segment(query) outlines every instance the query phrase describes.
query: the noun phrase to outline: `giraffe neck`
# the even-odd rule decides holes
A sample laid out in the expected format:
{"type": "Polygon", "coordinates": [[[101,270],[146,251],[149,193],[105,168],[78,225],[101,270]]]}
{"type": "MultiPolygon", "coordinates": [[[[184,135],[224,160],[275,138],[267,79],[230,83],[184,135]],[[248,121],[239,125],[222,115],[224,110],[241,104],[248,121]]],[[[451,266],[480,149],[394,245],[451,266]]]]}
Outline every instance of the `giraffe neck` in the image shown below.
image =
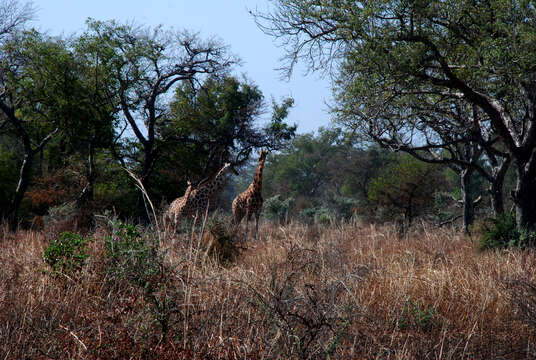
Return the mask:
{"type": "Polygon", "coordinates": [[[223,184],[223,179],[225,174],[227,170],[227,168],[222,168],[216,175],[210,183],[207,183],[204,187],[208,194],[212,194],[218,191],[219,191],[223,184]]]}
{"type": "Polygon", "coordinates": [[[259,191],[262,187],[262,176],[265,159],[261,159],[259,162],[254,178],[252,184],[251,184],[254,191],[259,191]]]}

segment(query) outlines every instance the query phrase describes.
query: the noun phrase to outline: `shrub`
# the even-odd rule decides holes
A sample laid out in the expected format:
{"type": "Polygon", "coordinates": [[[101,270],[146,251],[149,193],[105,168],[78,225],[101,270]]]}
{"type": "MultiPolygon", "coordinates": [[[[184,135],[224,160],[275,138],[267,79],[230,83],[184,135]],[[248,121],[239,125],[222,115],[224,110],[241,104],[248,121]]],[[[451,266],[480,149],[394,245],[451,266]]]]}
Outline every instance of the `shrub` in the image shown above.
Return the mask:
{"type": "Polygon", "coordinates": [[[410,299],[406,304],[404,308],[402,313],[398,319],[397,323],[399,330],[404,330],[408,328],[420,329],[423,331],[427,331],[438,325],[437,315],[435,309],[432,307],[424,307],[414,303],[410,299]]]}
{"type": "Polygon", "coordinates": [[[220,263],[229,263],[233,261],[239,253],[239,249],[234,241],[232,233],[225,224],[225,222],[213,216],[206,224],[206,231],[203,235],[202,241],[206,248],[206,254],[214,254],[220,263]]]}
{"type": "Polygon", "coordinates": [[[305,223],[310,225],[314,224],[325,225],[329,225],[333,223],[335,218],[331,210],[323,207],[319,208],[311,208],[303,209],[300,213],[300,219],[305,223]]]}
{"type": "Polygon", "coordinates": [[[359,206],[359,202],[355,199],[348,197],[339,196],[335,196],[331,201],[333,207],[338,217],[348,220],[354,215],[354,209],[359,206]]]}
{"type": "Polygon", "coordinates": [[[486,218],[476,229],[480,234],[479,248],[482,250],[493,249],[501,249],[511,247],[519,247],[524,248],[534,246],[536,238],[536,233],[534,233],[519,231],[517,227],[515,214],[514,212],[510,212],[495,218],[486,218]]]}
{"type": "Polygon", "coordinates": [[[44,253],[44,261],[55,271],[71,272],[71,271],[80,269],[88,256],[86,252],[87,240],[78,234],[67,232],[63,232],[58,239],[51,242],[44,253]]]}
{"type": "Polygon", "coordinates": [[[334,218],[329,209],[323,208],[319,208],[316,212],[314,216],[314,222],[315,224],[324,225],[329,225],[333,223],[334,219],[334,218]]]}
{"type": "Polygon", "coordinates": [[[112,234],[106,237],[106,256],[109,262],[109,272],[114,276],[124,278],[143,288],[147,288],[151,286],[150,280],[159,270],[159,265],[162,261],[161,257],[158,253],[157,249],[152,244],[142,237],[139,227],[129,224],[118,222],[114,228],[112,234]]]}
{"type": "Polygon", "coordinates": [[[264,201],[265,216],[269,219],[273,221],[278,221],[279,223],[283,223],[288,221],[288,215],[293,206],[294,200],[293,198],[288,198],[284,200],[281,199],[280,195],[276,195],[264,201]]]}
{"type": "Polygon", "coordinates": [[[315,216],[317,212],[317,209],[315,208],[307,208],[300,211],[300,220],[304,222],[306,224],[312,225],[314,222],[315,216]]]}
{"type": "Polygon", "coordinates": [[[43,219],[44,224],[46,224],[47,229],[52,229],[56,227],[61,224],[70,224],[74,223],[78,211],[76,205],[76,201],[70,201],[54,206],[50,207],[47,212],[43,219]]]}
{"type": "Polygon", "coordinates": [[[162,336],[165,337],[169,328],[171,314],[178,311],[174,299],[174,293],[168,290],[170,279],[172,272],[164,263],[164,253],[158,250],[156,239],[142,234],[139,226],[119,222],[114,225],[113,233],[106,237],[106,256],[110,281],[117,279],[123,279],[142,290],[145,301],[150,305],[153,318],[158,324],[162,332],[162,336]]]}

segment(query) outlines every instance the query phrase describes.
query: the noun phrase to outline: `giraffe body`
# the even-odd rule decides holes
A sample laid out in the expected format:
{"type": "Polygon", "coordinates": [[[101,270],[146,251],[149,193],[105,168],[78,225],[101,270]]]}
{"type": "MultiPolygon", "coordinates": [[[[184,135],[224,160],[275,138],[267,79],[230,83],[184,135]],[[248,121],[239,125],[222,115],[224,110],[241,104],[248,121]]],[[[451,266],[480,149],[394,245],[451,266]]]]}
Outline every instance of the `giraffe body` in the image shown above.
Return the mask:
{"type": "Polygon", "coordinates": [[[258,234],[258,225],[259,219],[262,209],[263,200],[262,193],[262,174],[267,153],[267,150],[262,150],[259,154],[259,163],[253,180],[249,187],[235,198],[232,205],[233,215],[233,224],[237,227],[245,216],[246,218],[246,240],[248,236],[248,225],[251,218],[254,214],[256,220],[254,238],[256,241],[258,234]]]}
{"type": "Polygon", "coordinates": [[[167,214],[168,218],[172,219],[175,225],[177,225],[183,217],[195,217],[204,214],[207,210],[211,200],[223,187],[225,174],[230,171],[232,171],[237,174],[235,170],[231,167],[229,163],[226,163],[214,177],[204,181],[195,187],[189,182],[184,196],[176,199],[171,203],[167,214]]]}

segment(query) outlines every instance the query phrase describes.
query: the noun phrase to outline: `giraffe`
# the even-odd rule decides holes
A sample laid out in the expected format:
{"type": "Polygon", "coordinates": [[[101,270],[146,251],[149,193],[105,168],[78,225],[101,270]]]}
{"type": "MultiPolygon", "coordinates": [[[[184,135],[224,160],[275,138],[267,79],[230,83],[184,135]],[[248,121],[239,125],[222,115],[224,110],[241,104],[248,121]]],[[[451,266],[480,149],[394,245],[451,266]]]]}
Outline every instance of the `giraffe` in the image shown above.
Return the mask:
{"type": "Polygon", "coordinates": [[[234,226],[238,226],[245,215],[246,217],[246,240],[248,236],[248,224],[253,214],[256,220],[254,238],[256,241],[258,233],[258,224],[263,202],[262,193],[262,174],[265,161],[268,152],[265,150],[259,151],[259,163],[253,180],[247,189],[236,197],[233,202],[232,207],[234,219],[233,222],[234,226]]]}
{"type": "Polygon", "coordinates": [[[230,163],[226,163],[219,171],[216,175],[211,178],[204,180],[199,184],[194,187],[190,181],[189,182],[184,196],[176,199],[171,203],[166,216],[173,221],[176,227],[182,217],[190,216],[195,217],[200,214],[204,214],[208,207],[211,199],[222,189],[224,181],[225,174],[231,171],[236,175],[238,174],[231,165],[230,163]]]}

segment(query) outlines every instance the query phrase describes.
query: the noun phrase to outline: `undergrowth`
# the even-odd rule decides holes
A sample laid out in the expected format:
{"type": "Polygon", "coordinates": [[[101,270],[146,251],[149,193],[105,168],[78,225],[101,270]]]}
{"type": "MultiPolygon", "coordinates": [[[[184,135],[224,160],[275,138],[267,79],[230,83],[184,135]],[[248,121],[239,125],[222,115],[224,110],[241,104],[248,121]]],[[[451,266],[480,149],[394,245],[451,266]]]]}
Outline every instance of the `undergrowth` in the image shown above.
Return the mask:
{"type": "Polygon", "coordinates": [[[531,250],[509,249],[504,251],[478,252],[466,236],[452,230],[423,227],[399,238],[395,227],[355,224],[325,226],[292,224],[281,226],[265,224],[260,227],[260,241],[242,242],[223,219],[206,222],[198,231],[179,233],[165,233],[152,226],[142,227],[111,220],[99,225],[90,236],[83,238],[71,233],[58,238],[80,246],[86,256],[64,266],[59,259],[79,259],[60,246],[61,241],[51,242],[46,233],[23,231],[13,233],[4,230],[0,244],[0,354],[1,359],[75,358],[80,359],[126,358],[139,359],[492,359],[535,359],[536,315],[536,254],[531,250]],[[229,257],[219,249],[207,250],[207,239],[238,249],[229,257]],[[39,271],[46,263],[61,270],[67,276],[56,276],[51,271],[39,271]],[[64,269],[76,270],[76,276],[70,276],[64,269]]]}

